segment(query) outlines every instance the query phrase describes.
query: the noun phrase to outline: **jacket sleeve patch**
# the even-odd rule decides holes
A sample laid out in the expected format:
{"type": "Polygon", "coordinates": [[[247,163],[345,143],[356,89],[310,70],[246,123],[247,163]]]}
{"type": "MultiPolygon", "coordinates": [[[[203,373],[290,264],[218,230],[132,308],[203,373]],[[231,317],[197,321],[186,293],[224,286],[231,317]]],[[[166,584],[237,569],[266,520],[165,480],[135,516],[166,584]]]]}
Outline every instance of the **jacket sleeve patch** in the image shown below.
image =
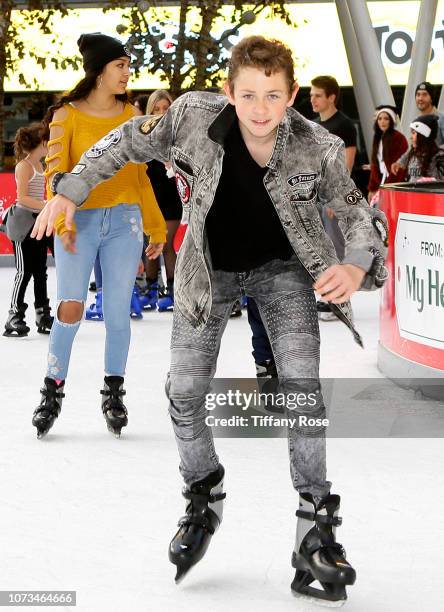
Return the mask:
{"type": "Polygon", "coordinates": [[[144,134],[147,135],[150,133],[160,120],[163,116],[152,116],[144,122],[139,126],[140,131],[144,134]]]}
{"type": "Polygon", "coordinates": [[[388,227],[385,221],[378,217],[372,218],[372,222],[379,236],[385,247],[389,246],[388,245],[388,237],[389,233],[388,231],[388,227]]]}
{"type": "Polygon", "coordinates": [[[114,129],[92,146],[85,154],[87,158],[92,159],[97,158],[102,156],[105,150],[118,143],[121,139],[122,135],[120,129],[114,129]]]}
{"type": "Polygon", "coordinates": [[[355,205],[360,201],[364,199],[363,195],[359,189],[355,188],[344,196],[344,198],[347,204],[351,205],[355,205]]]}
{"type": "Polygon", "coordinates": [[[377,249],[371,248],[370,251],[373,256],[373,260],[371,268],[368,274],[371,277],[373,277],[373,281],[376,287],[379,288],[383,286],[385,282],[388,278],[388,270],[385,264],[384,258],[377,249]]]}
{"type": "Polygon", "coordinates": [[[316,173],[304,173],[302,174],[294,175],[288,178],[287,181],[288,184],[293,187],[300,184],[309,183],[313,183],[313,181],[315,181],[318,176],[316,173]]]}
{"type": "Polygon", "coordinates": [[[84,164],[78,164],[71,170],[71,174],[79,175],[86,167],[86,165],[84,164]]]}
{"type": "Polygon", "coordinates": [[[187,180],[183,175],[176,171],[175,179],[176,177],[176,184],[179,195],[183,205],[187,204],[189,202],[191,190],[190,191],[190,186],[187,180]]]}

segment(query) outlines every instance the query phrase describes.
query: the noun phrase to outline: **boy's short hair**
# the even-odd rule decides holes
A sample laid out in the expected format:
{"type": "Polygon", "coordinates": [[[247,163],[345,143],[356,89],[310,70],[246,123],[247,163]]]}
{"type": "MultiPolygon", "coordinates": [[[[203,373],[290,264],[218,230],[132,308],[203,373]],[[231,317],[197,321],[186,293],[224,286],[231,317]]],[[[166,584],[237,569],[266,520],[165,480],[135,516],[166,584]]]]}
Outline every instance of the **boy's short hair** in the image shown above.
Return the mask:
{"type": "Polygon", "coordinates": [[[292,92],[295,84],[294,69],[294,64],[291,51],[287,46],[280,41],[263,37],[264,36],[250,36],[243,39],[233,47],[229,63],[227,80],[231,91],[234,91],[234,81],[240,69],[247,67],[253,67],[264,71],[267,76],[280,71],[284,72],[288,84],[289,92],[292,92]]]}
{"type": "Polygon", "coordinates": [[[335,104],[337,107],[339,100],[340,94],[340,90],[338,82],[335,78],[329,75],[322,75],[314,78],[311,82],[312,86],[319,88],[324,90],[327,97],[335,94],[335,104]]]}

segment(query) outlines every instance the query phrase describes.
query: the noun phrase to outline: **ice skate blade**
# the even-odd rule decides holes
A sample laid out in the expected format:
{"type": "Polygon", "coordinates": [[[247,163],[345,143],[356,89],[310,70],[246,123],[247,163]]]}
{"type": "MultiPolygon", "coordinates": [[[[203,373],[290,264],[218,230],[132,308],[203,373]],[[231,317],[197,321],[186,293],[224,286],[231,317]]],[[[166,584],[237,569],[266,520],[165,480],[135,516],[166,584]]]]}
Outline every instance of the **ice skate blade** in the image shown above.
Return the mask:
{"type": "Polygon", "coordinates": [[[191,565],[176,565],[177,571],[176,570],[175,583],[177,585],[179,585],[190,572],[192,568],[193,568],[195,564],[191,565]]]}
{"type": "Polygon", "coordinates": [[[41,439],[45,437],[48,434],[49,430],[50,429],[45,429],[47,430],[38,430],[37,433],[37,439],[41,439]]]}
{"type": "Polygon", "coordinates": [[[295,597],[323,607],[333,608],[337,608],[341,607],[346,603],[347,599],[335,600],[331,600],[323,599],[319,597],[298,592],[291,588],[292,595],[295,597]]]}
{"type": "Polygon", "coordinates": [[[4,331],[2,335],[5,337],[22,338],[27,337],[29,332],[21,333],[4,331]]]}
{"type": "Polygon", "coordinates": [[[50,329],[44,328],[37,328],[37,332],[41,334],[49,335],[50,333],[50,329]]]}
{"type": "MultiPolygon", "coordinates": [[[[307,563],[302,556],[294,556],[293,552],[292,565],[297,569],[296,574],[291,586],[292,593],[296,596],[307,598],[311,601],[323,606],[332,607],[339,607],[343,605],[347,599],[346,584],[317,581],[313,576],[310,569],[307,568],[307,563]],[[315,586],[311,586],[314,581],[315,586]]],[[[351,584],[355,583],[353,578],[351,584]]]]}
{"type": "Polygon", "coordinates": [[[109,424],[107,424],[107,428],[110,433],[114,435],[117,439],[120,439],[121,437],[121,430],[119,430],[114,428],[109,424]]]}

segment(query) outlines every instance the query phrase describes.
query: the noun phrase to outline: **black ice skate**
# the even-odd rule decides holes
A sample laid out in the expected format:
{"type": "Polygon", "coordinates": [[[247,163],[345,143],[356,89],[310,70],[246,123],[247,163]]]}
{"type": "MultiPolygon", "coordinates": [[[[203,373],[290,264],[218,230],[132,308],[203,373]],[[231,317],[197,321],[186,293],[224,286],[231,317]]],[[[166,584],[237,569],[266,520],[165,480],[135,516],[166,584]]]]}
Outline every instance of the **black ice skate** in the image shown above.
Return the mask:
{"type": "Polygon", "coordinates": [[[301,494],[299,508],[296,513],[298,518],[295,550],[292,557],[292,564],[297,573],[290,587],[295,595],[303,596],[332,607],[339,607],[347,600],[346,585],[354,584],[356,577],[355,571],[345,559],[345,552],[342,546],[336,542],[335,536],[336,526],[340,526],[342,519],[337,516],[339,510],[340,496],[330,494],[322,499],[317,507],[310,494],[301,494]],[[322,589],[310,586],[315,580],[319,582],[322,589]]]}
{"type": "Polygon", "coordinates": [[[51,315],[51,310],[48,304],[44,306],[35,309],[36,323],[38,333],[49,334],[53,323],[54,319],[51,315]]]}
{"type": "Polygon", "coordinates": [[[28,335],[30,328],[26,325],[25,318],[25,312],[27,308],[27,304],[23,304],[16,309],[10,309],[8,314],[8,318],[4,326],[5,330],[2,336],[9,337],[24,337],[28,335]]]}
{"type": "Polygon", "coordinates": [[[55,380],[45,377],[44,381],[44,385],[41,391],[42,396],[40,404],[34,412],[33,416],[32,423],[37,429],[37,437],[40,439],[46,435],[53,425],[61,410],[62,404],[62,399],[66,396],[63,392],[64,388],[64,380],[57,384],[55,380]]]}
{"type": "Polygon", "coordinates": [[[104,389],[99,392],[102,394],[102,409],[107,425],[109,431],[119,438],[121,434],[121,429],[128,424],[127,410],[121,399],[126,393],[123,389],[124,377],[116,376],[105,376],[104,381],[104,389]]]}
{"type": "Polygon", "coordinates": [[[177,566],[177,571],[174,582],[179,583],[191,568],[203,558],[212,537],[222,521],[223,503],[226,495],[223,491],[224,468],[220,464],[218,469],[203,479],[185,487],[182,493],[189,502],[186,508],[186,514],[178,521],[179,529],[170,543],[169,548],[169,560],[177,566]]]}

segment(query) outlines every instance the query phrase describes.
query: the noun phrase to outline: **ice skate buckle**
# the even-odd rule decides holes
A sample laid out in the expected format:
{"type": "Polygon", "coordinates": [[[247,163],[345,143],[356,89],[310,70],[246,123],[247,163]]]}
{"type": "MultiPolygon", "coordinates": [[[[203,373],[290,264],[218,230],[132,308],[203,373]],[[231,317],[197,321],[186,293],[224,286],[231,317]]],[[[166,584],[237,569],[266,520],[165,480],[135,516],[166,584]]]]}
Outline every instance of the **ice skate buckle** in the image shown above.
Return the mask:
{"type": "Polygon", "coordinates": [[[62,391],[57,390],[55,391],[44,388],[41,388],[40,391],[43,396],[46,397],[52,396],[53,397],[62,399],[66,396],[65,395],[62,391]]]}
{"type": "Polygon", "coordinates": [[[119,398],[127,394],[125,390],[112,391],[111,389],[107,389],[107,390],[102,389],[101,391],[100,389],[100,394],[101,394],[108,397],[111,396],[118,399],[119,398]]]}
{"type": "Polygon", "coordinates": [[[179,519],[178,524],[179,527],[193,525],[200,526],[208,530],[209,533],[214,534],[215,530],[207,516],[199,512],[200,509],[204,509],[208,503],[214,503],[222,500],[226,498],[226,493],[204,494],[194,493],[188,489],[184,489],[181,494],[192,503],[192,513],[184,515],[179,519]]]}
{"type": "Polygon", "coordinates": [[[226,493],[206,494],[193,493],[192,491],[186,489],[182,491],[182,496],[191,501],[196,501],[194,502],[203,504],[208,503],[214,503],[222,500],[226,498],[226,493]]]}
{"type": "Polygon", "coordinates": [[[342,526],[342,518],[335,516],[332,517],[327,515],[323,515],[298,509],[296,512],[296,516],[300,518],[306,519],[312,522],[320,523],[335,526],[342,526]]]}

